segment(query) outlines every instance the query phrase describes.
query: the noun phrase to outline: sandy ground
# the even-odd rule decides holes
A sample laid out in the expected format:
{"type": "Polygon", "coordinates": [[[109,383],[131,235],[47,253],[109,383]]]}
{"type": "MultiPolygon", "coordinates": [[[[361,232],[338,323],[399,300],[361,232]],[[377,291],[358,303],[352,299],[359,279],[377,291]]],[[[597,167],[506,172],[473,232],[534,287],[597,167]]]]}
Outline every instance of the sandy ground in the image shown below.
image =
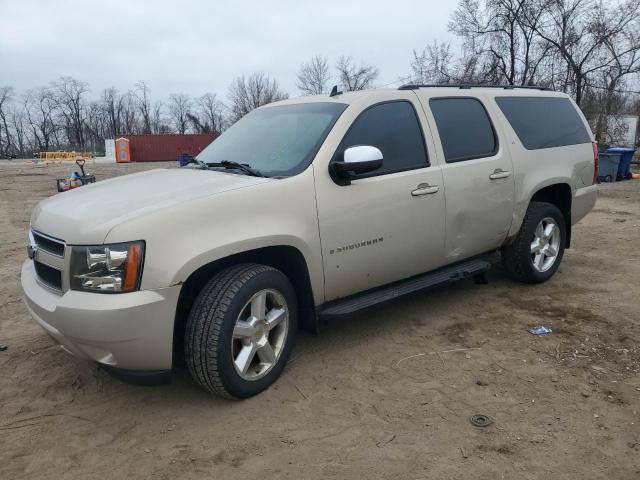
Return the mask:
{"type": "MultiPolygon", "coordinates": [[[[20,298],[19,269],[24,258],[30,212],[38,200],[54,194],[54,178],[70,171],[71,167],[36,168],[15,162],[0,162],[0,342],[9,348],[0,354],[0,478],[101,478],[262,478],[527,479],[640,479],[640,202],[640,181],[604,185],[595,211],[575,227],[573,242],[557,275],[545,285],[527,286],[511,282],[498,265],[490,274],[490,285],[476,285],[470,281],[394,301],[352,320],[327,324],[319,336],[301,334],[288,366],[276,385],[261,395],[242,402],[228,402],[209,395],[194,385],[186,371],[178,371],[172,386],[138,387],[120,383],[96,367],[62,352],[30,318],[20,298]],[[489,414],[496,423],[483,429],[468,422],[473,414],[489,414]],[[542,324],[555,330],[544,338],[531,335],[526,329],[542,324]]],[[[98,180],[159,165],[90,165],[98,180]]]]}

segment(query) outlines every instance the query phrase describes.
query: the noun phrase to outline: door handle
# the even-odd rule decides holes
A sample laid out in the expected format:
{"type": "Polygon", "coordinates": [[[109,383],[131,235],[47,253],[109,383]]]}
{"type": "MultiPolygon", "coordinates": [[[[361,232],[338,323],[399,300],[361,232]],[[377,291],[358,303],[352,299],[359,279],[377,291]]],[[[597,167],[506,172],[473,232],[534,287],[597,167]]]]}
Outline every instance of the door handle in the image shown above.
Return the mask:
{"type": "Polygon", "coordinates": [[[439,189],[439,185],[431,185],[427,183],[422,183],[417,186],[417,188],[411,192],[411,196],[419,196],[438,193],[439,189]]]}
{"type": "Polygon", "coordinates": [[[493,173],[488,176],[491,180],[507,178],[511,175],[511,172],[502,170],[503,169],[499,168],[495,169],[493,173]]]}

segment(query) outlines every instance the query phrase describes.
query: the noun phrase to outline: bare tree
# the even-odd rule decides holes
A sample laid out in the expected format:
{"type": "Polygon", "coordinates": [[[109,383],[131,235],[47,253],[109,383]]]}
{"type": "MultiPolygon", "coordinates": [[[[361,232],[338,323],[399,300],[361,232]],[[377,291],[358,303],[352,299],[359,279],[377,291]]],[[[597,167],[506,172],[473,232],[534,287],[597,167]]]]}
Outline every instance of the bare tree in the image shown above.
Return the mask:
{"type": "Polygon", "coordinates": [[[413,57],[410,67],[411,70],[410,77],[412,83],[421,84],[436,83],[431,80],[430,67],[427,55],[425,50],[419,53],[415,49],[412,51],[413,57]]]}
{"type": "Polygon", "coordinates": [[[263,73],[254,73],[247,77],[243,76],[235,78],[230,87],[229,93],[231,121],[235,122],[254,109],[266,104],[276,101],[288,98],[287,94],[281,91],[276,80],[263,73]]]}
{"type": "MultiPolygon", "coordinates": [[[[104,89],[97,98],[91,100],[88,96],[89,88],[87,84],[69,77],[64,77],[46,86],[31,89],[18,96],[16,102],[13,88],[0,87],[0,156],[18,152],[22,155],[28,152],[84,148],[99,151],[103,149],[104,139],[147,132],[160,134],[176,132],[185,133],[191,130],[206,133],[222,130],[225,126],[225,107],[215,94],[207,93],[194,101],[183,93],[172,94],[167,104],[158,99],[153,99],[145,82],[138,82],[133,90],[120,94],[115,87],[104,89]]],[[[262,91],[258,82],[253,79],[247,85],[254,87],[253,92],[259,91],[262,103],[286,97],[272,80],[267,82],[269,87],[276,86],[276,90],[262,91]]]]}
{"type": "Polygon", "coordinates": [[[321,94],[325,93],[330,77],[329,70],[329,66],[327,58],[321,55],[315,55],[310,61],[302,64],[298,73],[296,85],[299,90],[305,95],[321,94]]]}
{"type": "Polygon", "coordinates": [[[481,76],[479,72],[481,64],[480,63],[477,55],[470,54],[467,50],[459,60],[455,68],[454,81],[455,83],[468,84],[479,84],[483,82],[478,78],[481,76]]]}
{"type": "Polygon", "coordinates": [[[118,92],[115,87],[104,89],[101,95],[101,104],[103,113],[105,117],[106,127],[106,135],[110,138],[114,138],[121,133],[123,129],[122,126],[123,98],[118,92]]]}
{"type": "Polygon", "coordinates": [[[416,83],[425,84],[441,84],[450,82],[454,74],[452,70],[453,55],[449,43],[439,43],[435,40],[420,52],[413,50],[413,60],[411,64],[411,81],[416,83]]]}
{"type": "Polygon", "coordinates": [[[170,133],[171,130],[163,114],[164,109],[164,105],[162,101],[155,101],[152,108],[151,127],[152,133],[159,134],[170,133]]]}
{"type": "Polygon", "coordinates": [[[107,123],[101,103],[97,101],[91,101],[85,108],[84,119],[84,127],[85,131],[84,135],[85,141],[85,145],[89,146],[92,151],[101,150],[103,146],[104,139],[106,139],[107,123]]]}
{"type": "Polygon", "coordinates": [[[476,0],[461,0],[453,14],[448,29],[461,37],[466,48],[475,52],[486,69],[489,77],[497,77],[499,83],[506,83],[510,85],[523,85],[533,82],[537,66],[544,55],[545,50],[535,32],[544,10],[544,2],[549,0],[487,0],[480,2],[476,0]]]}
{"type": "Polygon", "coordinates": [[[9,105],[13,98],[13,87],[5,86],[0,88],[0,156],[7,155],[11,148],[11,137],[8,125],[9,105]]]}
{"type": "Polygon", "coordinates": [[[148,134],[152,133],[151,122],[152,112],[151,101],[149,96],[150,90],[145,81],[138,81],[135,85],[133,92],[139,112],[140,112],[142,127],[142,133],[148,134]]]}
{"type": "Polygon", "coordinates": [[[594,119],[596,139],[600,142],[613,142],[626,133],[622,131],[627,124],[615,118],[619,114],[624,112],[627,99],[621,90],[626,85],[625,78],[640,72],[640,25],[635,25],[617,33],[605,42],[605,46],[611,57],[610,65],[601,70],[594,78],[588,81],[583,110],[594,119]]]}
{"type": "Polygon", "coordinates": [[[341,83],[344,89],[348,91],[354,91],[367,89],[372,87],[374,82],[377,78],[379,73],[377,68],[371,65],[361,64],[358,68],[350,57],[341,56],[335,66],[341,83]]]}
{"type": "Polygon", "coordinates": [[[225,106],[217,97],[215,93],[206,93],[200,97],[196,101],[200,111],[200,115],[204,120],[206,127],[207,133],[212,132],[220,132],[223,130],[224,122],[224,112],[225,106]]]}
{"type": "Polygon", "coordinates": [[[177,132],[181,134],[185,134],[188,127],[190,110],[192,105],[191,99],[186,95],[182,93],[174,93],[169,95],[168,111],[171,119],[177,132]]]}
{"type": "Polygon", "coordinates": [[[140,124],[137,112],[138,110],[133,92],[129,91],[123,95],[121,99],[122,105],[122,130],[119,134],[134,134],[140,132],[139,124],[140,124]]]}
{"type": "Polygon", "coordinates": [[[28,140],[26,126],[26,122],[24,110],[14,105],[10,112],[11,125],[14,136],[16,153],[21,157],[25,157],[28,140]]]}
{"type": "Polygon", "coordinates": [[[200,119],[197,114],[189,112],[187,114],[187,118],[189,122],[192,126],[192,130],[196,133],[202,134],[203,133],[210,133],[208,124],[200,119]]]}
{"type": "Polygon", "coordinates": [[[64,125],[69,143],[74,147],[85,148],[84,127],[84,119],[83,115],[85,104],[85,100],[84,96],[88,89],[88,84],[70,77],[62,77],[54,84],[56,99],[60,113],[65,121],[64,125]]]}
{"type": "Polygon", "coordinates": [[[56,113],[57,103],[54,93],[49,87],[40,87],[27,91],[23,98],[23,104],[27,122],[32,133],[34,144],[40,151],[48,151],[54,143],[56,134],[56,125],[54,119],[56,113]]]}
{"type": "Polygon", "coordinates": [[[605,46],[617,32],[623,31],[631,24],[638,21],[638,14],[640,10],[640,0],[625,0],[621,3],[611,6],[595,0],[547,0],[544,5],[544,14],[538,24],[533,27],[538,36],[557,50],[567,64],[567,73],[572,77],[567,83],[567,87],[571,89],[577,104],[581,104],[590,75],[609,66],[613,61],[605,46]]]}

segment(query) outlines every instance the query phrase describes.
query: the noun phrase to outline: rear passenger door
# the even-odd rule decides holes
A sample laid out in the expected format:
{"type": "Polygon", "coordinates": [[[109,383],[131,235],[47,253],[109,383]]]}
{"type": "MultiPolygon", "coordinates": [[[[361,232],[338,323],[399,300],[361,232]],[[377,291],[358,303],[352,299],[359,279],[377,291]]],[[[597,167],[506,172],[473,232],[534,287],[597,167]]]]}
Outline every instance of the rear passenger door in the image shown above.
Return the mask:
{"type": "Polygon", "coordinates": [[[514,179],[512,162],[508,150],[500,144],[499,134],[481,98],[466,96],[444,97],[427,97],[428,92],[420,91],[425,106],[432,116],[439,141],[436,142],[438,153],[445,162],[441,162],[445,188],[446,216],[446,260],[450,263],[492,250],[500,246],[507,236],[512,220],[514,205],[514,179]]]}

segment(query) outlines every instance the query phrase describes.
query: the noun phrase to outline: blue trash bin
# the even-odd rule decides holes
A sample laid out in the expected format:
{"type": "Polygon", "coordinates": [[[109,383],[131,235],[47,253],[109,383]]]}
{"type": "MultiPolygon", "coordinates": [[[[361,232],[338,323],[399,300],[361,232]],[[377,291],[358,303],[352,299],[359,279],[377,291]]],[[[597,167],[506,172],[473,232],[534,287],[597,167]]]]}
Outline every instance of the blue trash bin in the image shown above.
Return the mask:
{"type": "Polygon", "coordinates": [[[617,179],[618,169],[622,155],[618,154],[601,152],[599,155],[598,182],[615,182],[617,179]]]}
{"type": "Polygon", "coordinates": [[[634,148],[618,147],[607,148],[606,153],[620,154],[621,156],[617,175],[619,180],[627,179],[631,178],[631,163],[635,150],[634,148]]]}
{"type": "Polygon", "coordinates": [[[184,153],[177,156],[177,161],[179,162],[179,166],[181,167],[185,166],[190,163],[193,159],[194,158],[190,155],[184,153]]]}

